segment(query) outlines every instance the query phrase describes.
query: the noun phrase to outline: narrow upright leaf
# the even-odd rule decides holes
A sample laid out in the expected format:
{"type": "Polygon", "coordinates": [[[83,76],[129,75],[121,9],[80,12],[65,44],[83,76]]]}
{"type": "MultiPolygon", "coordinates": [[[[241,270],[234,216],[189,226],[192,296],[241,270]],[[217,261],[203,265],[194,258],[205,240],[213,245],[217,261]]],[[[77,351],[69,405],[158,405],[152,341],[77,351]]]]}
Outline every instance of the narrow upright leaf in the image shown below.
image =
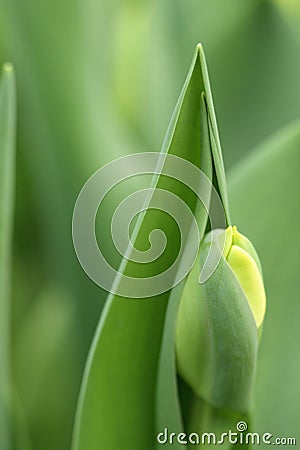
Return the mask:
{"type": "Polygon", "coordinates": [[[9,450],[11,446],[9,422],[9,401],[10,379],[10,362],[9,311],[11,250],[13,207],[14,199],[15,145],[15,84],[13,68],[10,64],[5,64],[3,70],[0,88],[0,448],[4,450],[9,450]]]}

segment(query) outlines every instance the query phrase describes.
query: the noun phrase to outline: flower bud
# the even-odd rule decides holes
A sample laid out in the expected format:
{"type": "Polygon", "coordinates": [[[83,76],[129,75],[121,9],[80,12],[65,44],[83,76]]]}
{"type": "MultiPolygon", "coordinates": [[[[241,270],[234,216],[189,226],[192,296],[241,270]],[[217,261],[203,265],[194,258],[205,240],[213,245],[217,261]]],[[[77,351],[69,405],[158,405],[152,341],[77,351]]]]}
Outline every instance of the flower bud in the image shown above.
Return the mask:
{"type": "Polygon", "coordinates": [[[240,284],[245,294],[248,301],[258,328],[262,325],[266,309],[266,298],[262,275],[261,265],[257,254],[253,245],[245,236],[238,232],[236,226],[233,227],[229,226],[225,232],[225,240],[224,255],[228,263],[232,269],[240,284]]]}
{"type": "Polygon", "coordinates": [[[176,346],[177,368],[180,375],[195,393],[216,407],[234,411],[247,412],[250,407],[257,355],[258,330],[262,324],[266,307],[266,299],[259,259],[253,246],[247,238],[238,232],[236,227],[229,227],[225,230],[215,230],[207,234],[200,247],[199,259],[187,278],[179,305],[176,327],[176,346]],[[198,283],[200,269],[207,260],[211,247],[220,253],[220,260],[215,270],[204,283],[198,283]]]}

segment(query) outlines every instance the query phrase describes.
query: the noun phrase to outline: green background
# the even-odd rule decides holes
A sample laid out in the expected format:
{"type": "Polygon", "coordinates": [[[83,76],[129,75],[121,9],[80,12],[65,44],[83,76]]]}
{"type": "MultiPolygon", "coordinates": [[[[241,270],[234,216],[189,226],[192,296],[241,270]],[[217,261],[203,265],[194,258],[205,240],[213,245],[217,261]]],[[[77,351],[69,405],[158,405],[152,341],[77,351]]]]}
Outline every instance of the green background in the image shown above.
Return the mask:
{"type": "Polygon", "coordinates": [[[117,157],[134,152],[159,150],[173,109],[187,72],[196,42],[203,42],[208,64],[229,186],[229,197],[234,221],[241,231],[252,239],[261,257],[268,296],[268,309],[260,351],[255,398],[254,423],[257,430],[280,436],[295,436],[300,418],[298,403],[300,395],[299,325],[299,298],[298,269],[300,265],[298,236],[300,211],[299,202],[300,124],[287,125],[300,118],[300,2],[296,0],[195,0],[135,1],[87,0],[83,2],[67,0],[0,0],[0,60],[12,62],[16,69],[18,102],[16,188],[11,311],[12,361],[16,449],[50,450],[69,449],[78,393],[87,353],[106,295],[89,280],[79,265],[72,245],[71,222],[75,200],[84,182],[99,167],[117,157]],[[260,143],[275,133],[266,143],[260,143]]]}

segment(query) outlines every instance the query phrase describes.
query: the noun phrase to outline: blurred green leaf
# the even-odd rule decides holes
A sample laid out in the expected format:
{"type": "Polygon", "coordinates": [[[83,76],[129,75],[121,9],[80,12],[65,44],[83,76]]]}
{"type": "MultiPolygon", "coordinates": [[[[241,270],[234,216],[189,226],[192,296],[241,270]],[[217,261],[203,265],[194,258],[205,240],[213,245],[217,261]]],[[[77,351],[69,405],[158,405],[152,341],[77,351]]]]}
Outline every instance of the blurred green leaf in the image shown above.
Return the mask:
{"type": "Polygon", "coordinates": [[[16,100],[14,71],[10,64],[5,64],[2,73],[0,88],[0,449],[7,450],[11,448],[11,429],[9,421],[10,395],[10,361],[11,357],[10,338],[10,277],[12,242],[12,233],[14,202],[15,162],[15,104],[16,100]]]}
{"type": "Polygon", "coordinates": [[[248,235],[254,243],[260,255],[266,286],[268,302],[267,311],[259,354],[255,393],[254,430],[260,432],[269,432],[276,436],[288,436],[295,437],[299,430],[300,410],[299,403],[300,389],[299,385],[300,373],[300,366],[298,345],[300,340],[300,330],[299,326],[300,308],[299,272],[300,260],[298,234],[298,227],[300,219],[300,187],[299,182],[300,160],[300,124],[297,122],[276,134],[240,163],[229,176],[229,185],[230,201],[233,219],[240,229],[248,235]]]}
{"type": "MultiPolygon", "coordinates": [[[[66,449],[70,448],[72,425],[72,418],[77,396],[77,383],[69,374],[78,371],[78,362],[75,356],[78,348],[77,327],[74,319],[76,305],[71,295],[59,286],[51,285],[46,287],[39,293],[38,297],[18,330],[13,357],[14,380],[18,388],[17,403],[15,407],[16,421],[19,433],[23,435],[29,434],[30,441],[33,449],[53,450],[62,446],[66,449]],[[51,439],[46,439],[45,430],[52,430],[51,439]]],[[[25,447],[24,442],[21,448],[25,447]]]]}

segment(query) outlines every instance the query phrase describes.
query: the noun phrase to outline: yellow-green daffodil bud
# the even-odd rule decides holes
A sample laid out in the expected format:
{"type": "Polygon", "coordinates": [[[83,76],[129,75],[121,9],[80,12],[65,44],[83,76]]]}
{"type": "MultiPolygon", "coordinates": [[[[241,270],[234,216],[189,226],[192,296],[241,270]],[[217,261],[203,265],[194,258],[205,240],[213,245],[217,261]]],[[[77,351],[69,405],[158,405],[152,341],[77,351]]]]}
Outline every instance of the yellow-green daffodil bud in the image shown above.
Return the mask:
{"type": "Polygon", "coordinates": [[[226,230],[215,230],[207,234],[200,247],[199,258],[186,280],[179,306],[177,317],[175,342],[178,373],[196,394],[216,407],[234,411],[247,412],[250,407],[252,390],[256,366],[258,334],[264,319],[266,307],[266,299],[259,258],[251,242],[234,227],[229,226],[226,230]],[[199,274],[212,248],[220,256],[218,265],[209,278],[203,283],[199,282],[199,274]]]}

